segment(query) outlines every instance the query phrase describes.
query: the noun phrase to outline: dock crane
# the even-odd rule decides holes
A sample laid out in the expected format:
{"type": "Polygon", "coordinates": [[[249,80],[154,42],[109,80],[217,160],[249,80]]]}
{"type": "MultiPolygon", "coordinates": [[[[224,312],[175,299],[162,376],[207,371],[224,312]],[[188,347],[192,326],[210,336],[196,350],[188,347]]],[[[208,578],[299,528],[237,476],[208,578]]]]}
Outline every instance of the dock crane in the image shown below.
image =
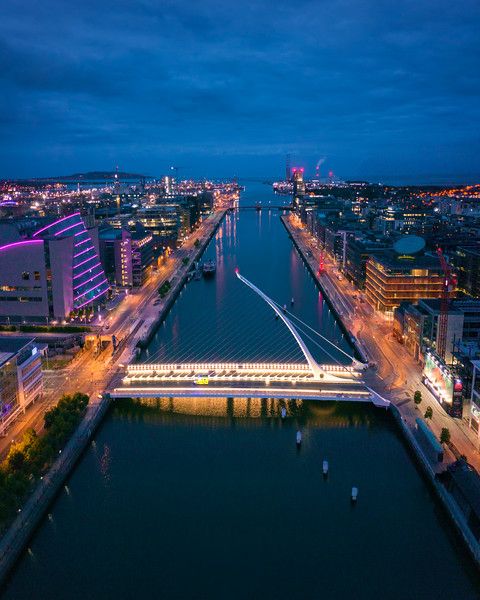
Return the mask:
{"type": "Polygon", "coordinates": [[[457,283],[457,277],[452,272],[450,266],[445,259],[442,249],[439,246],[437,253],[444,275],[441,299],[439,320],[438,327],[438,331],[437,354],[443,359],[445,358],[447,337],[448,316],[448,312],[451,295],[454,290],[457,283]]]}

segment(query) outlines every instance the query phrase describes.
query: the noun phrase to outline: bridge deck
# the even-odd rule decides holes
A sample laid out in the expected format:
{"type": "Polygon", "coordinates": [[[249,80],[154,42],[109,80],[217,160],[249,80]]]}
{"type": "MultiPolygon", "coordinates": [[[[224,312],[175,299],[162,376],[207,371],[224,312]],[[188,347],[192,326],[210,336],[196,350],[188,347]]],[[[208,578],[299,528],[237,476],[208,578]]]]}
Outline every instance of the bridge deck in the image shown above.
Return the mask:
{"type": "Polygon", "coordinates": [[[180,381],[193,382],[200,378],[207,378],[211,381],[235,382],[242,381],[262,381],[267,385],[271,382],[311,382],[355,384],[359,382],[360,374],[350,367],[330,366],[321,365],[323,372],[318,380],[307,365],[294,363],[289,364],[263,363],[216,363],[156,364],[145,363],[129,365],[123,382],[128,385],[142,383],[169,382],[180,381]]]}
{"type": "Polygon", "coordinates": [[[351,401],[372,402],[379,406],[388,406],[388,402],[367,388],[359,378],[360,374],[351,369],[337,366],[327,366],[321,379],[316,378],[308,366],[303,364],[249,363],[199,363],[177,364],[151,364],[145,363],[129,365],[121,384],[110,391],[112,398],[192,397],[208,397],[221,398],[230,397],[296,399],[324,401],[351,401]]]}

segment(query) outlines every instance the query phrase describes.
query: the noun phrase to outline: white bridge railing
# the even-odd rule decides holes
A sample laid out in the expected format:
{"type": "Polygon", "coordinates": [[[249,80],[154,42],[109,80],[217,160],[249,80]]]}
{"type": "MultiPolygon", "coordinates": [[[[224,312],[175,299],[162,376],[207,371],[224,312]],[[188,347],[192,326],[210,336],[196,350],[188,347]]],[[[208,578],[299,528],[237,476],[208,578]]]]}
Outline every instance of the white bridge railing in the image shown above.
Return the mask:
{"type": "MultiPolygon", "coordinates": [[[[145,363],[131,364],[127,366],[128,372],[150,372],[155,371],[160,372],[183,371],[207,372],[214,371],[233,371],[266,372],[287,372],[312,374],[311,368],[308,364],[294,363],[253,363],[221,362],[219,363],[145,363]]],[[[351,375],[357,375],[350,366],[330,365],[320,365],[323,370],[330,373],[347,373],[351,375]]]]}

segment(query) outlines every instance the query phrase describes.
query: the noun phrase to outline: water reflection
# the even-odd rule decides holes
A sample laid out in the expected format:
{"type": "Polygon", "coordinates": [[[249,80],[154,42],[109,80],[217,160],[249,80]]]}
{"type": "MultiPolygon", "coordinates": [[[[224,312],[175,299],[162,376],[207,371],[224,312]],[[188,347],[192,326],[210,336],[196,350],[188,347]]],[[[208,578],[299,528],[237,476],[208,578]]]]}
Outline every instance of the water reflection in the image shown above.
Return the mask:
{"type": "Polygon", "coordinates": [[[281,400],[269,398],[181,398],[120,399],[114,403],[113,418],[159,422],[163,422],[173,414],[196,417],[215,417],[222,418],[221,424],[225,425],[225,419],[244,419],[246,427],[254,425],[255,419],[281,419],[282,406],[286,409],[286,421],[293,418],[299,423],[307,423],[314,427],[330,427],[339,428],[364,427],[393,426],[385,412],[364,403],[316,402],[297,400],[281,400]]]}

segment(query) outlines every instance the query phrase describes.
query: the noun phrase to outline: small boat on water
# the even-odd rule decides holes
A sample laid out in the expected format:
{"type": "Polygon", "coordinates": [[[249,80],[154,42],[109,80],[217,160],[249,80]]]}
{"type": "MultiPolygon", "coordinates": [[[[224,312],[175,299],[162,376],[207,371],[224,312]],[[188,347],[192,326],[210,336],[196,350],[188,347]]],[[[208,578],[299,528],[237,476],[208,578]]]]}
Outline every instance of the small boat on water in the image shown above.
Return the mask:
{"type": "Polygon", "coordinates": [[[287,418],[286,417],[287,412],[285,407],[282,407],[281,410],[281,418],[283,419],[287,418]]]}
{"type": "Polygon", "coordinates": [[[322,466],[323,475],[326,476],[328,475],[329,465],[327,460],[324,460],[322,466]]]}
{"type": "Polygon", "coordinates": [[[358,488],[356,487],[352,487],[351,497],[351,501],[354,502],[358,501],[357,500],[358,494],[358,488]]]}
{"type": "Polygon", "coordinates": [[[297,448],[300,448],[302,441],[302,434],[300,430],[298,430],[296,434],[296,442],[297,448]]]}
{"type": "Polygon", "coordinates": [[[209,260],[204,263],[202,269],[204,278],[205,277],[212,277],[215,273],[216,269],[216,265],[215,261],[211,260],[209,260]]]}

